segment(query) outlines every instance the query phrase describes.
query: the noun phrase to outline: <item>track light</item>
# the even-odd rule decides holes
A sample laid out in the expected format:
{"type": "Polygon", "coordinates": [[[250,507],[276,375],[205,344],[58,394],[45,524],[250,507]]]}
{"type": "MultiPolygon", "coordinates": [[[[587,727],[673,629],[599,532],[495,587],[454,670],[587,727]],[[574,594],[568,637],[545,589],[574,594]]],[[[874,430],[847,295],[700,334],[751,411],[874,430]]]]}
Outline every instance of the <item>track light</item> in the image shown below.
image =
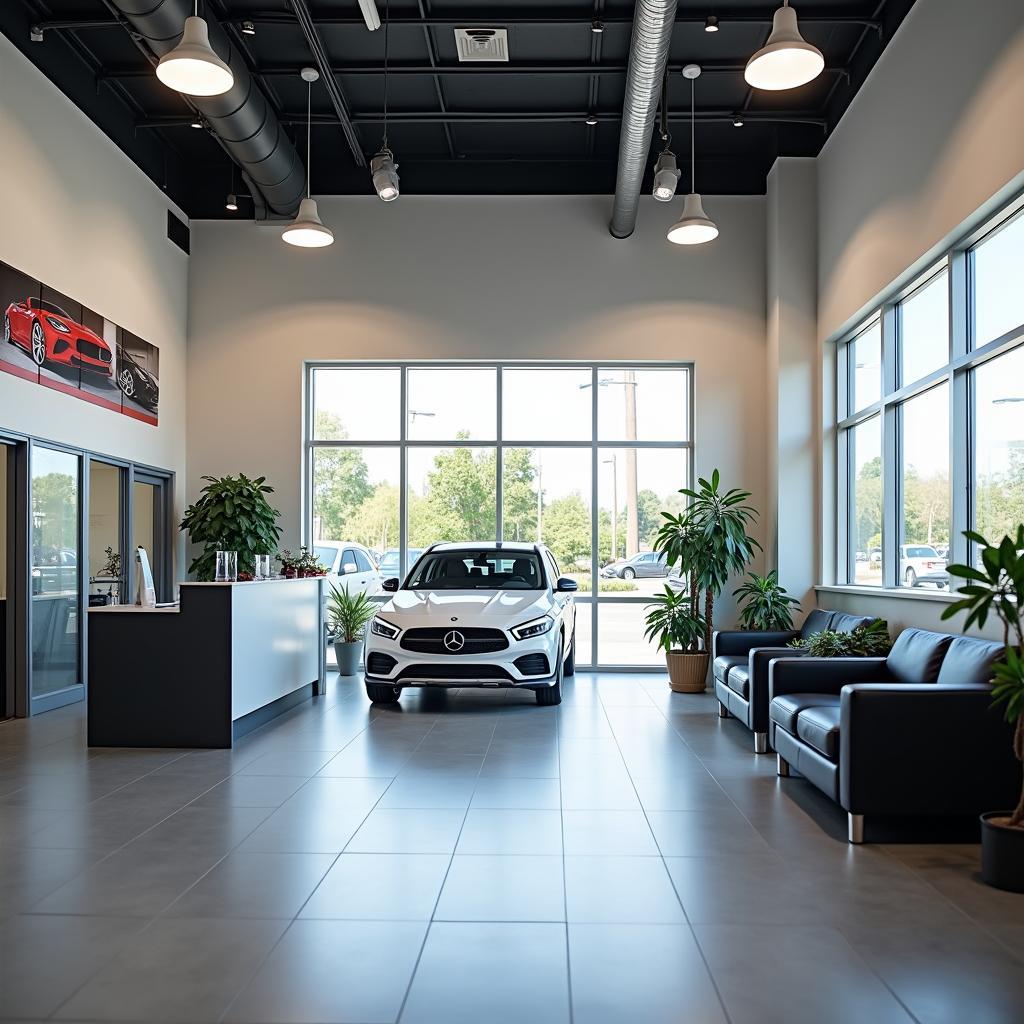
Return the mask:
{"type": "Polygon", "coordinates": [[[357,0],[365,23],[368,30],[372,32],[380,28],[381,23],[377,9],[374,0],[357,0]]]}
{"type": "Polygon", "coordinates": [[[244,35],[255,36],[256,32],[254,23],[250,20],[244,20],[241,24],[241,30],[244,35]]]}
{"type": "Polygon", "coordinates": [[[585,119],[585,124],[592,127],[598,125],[598,118],[595,114],[591,113],[585,119]]]}
{"type": "Polygon", "coordinates": [[[688,63],[683,69],[683,74],[691,83],[691,192],[685,197],[681,218],[667,231],[667,239],[675,244],[686,245],[700,244],[713,240],[719,233],[717,226],[706,214],[703,208],[701,196],[695,192],[695,123],[694,104],[695,80],[701,73],[700,66],[688,63]]]}
{"type": "Polygon", "coordinates": [[[653,198],[661,202],[669,202],[674,198],[680,174],[675,156],[667,147],[659,156],[654,167],[653,198]]]}
{"type": "Polygon", "coordinates": [[[236,194],[228,194],[226,201],[226,211],[235,212],[238,210],[238,204],[236,194]]]}
{"type": "Polygon", "coordinates": [[[306,197],[301,200],[296,217],[283,231],[282,238],[286,243],[299,247],[313,248],[329,246],[334,242],[334,234],[320,219],[316,202],[310,197],[311,112],[311,84],[319,79],[319,73],[313,68],[302,68],[301,77],[307,84],[307,153],[306,168],[307,172],[306,197]]]}
{"type": "Polygon", "coordinates": [[[745,122],[742,116],[738,114],[735,114],[732,119],[733,126],[738,128],[744,126],[745,122]]]}
{"type": "Polygon", "coordinates": [[[232,72],[226,63],[215,53],[210,44],[207,22],[198,16],[198,0],[196,0],[194,15],[186,18],[181,39],[176,46],[161,57],[156,69],[156,75],[163,84],[185,95],[200,96],[218,96],[230,90],[234,82],[232,72]]]}
{"type": "Polygon", "coordinates": [[[197,115],[192,118],[190,122],[190,127],[194,129],[201,129],[204,127],[204,123],[202,117],[197,115]]]}
{"type": "Polygon", "coordinates": [[[374,187],[379,198],[388,203],[398,198],[400,194],[399,179],[392,152],[385,148],[380,151],[372,158],[370,168],[374,187]]]}
{"type": "Polygon", "coordinates": [[[44,42],[44,31],[39,25],[32,25],[30,28],[30,42],[44,42]]]}
{"type": "Polygon", "coordinates": [[[747,63],[744,74],[746,82],[753,87],[770,91],[780,91],[799,87],[815,79],[824,70],[824,57],[818,49],[804,40],[800,33],[795,10],[788,6],[788,0],[784,0],[784,5],[775,11],[772,31],[764,47],[757,51],[747,63]]]}
{"type": "Polygon", "coordinates": [[[599,20],[596,19],[592,21],[591,30],[593,34],[599,34],[603,33],[604,29],[603,23],[599,20]]]}
{"type": "Polygon", "coordinates": [[[711,33],[715,33],[719,31],[719,25],[718,18],[713,15],[709,15],[706,19],[704,29],[705,32],[711,33]]]}

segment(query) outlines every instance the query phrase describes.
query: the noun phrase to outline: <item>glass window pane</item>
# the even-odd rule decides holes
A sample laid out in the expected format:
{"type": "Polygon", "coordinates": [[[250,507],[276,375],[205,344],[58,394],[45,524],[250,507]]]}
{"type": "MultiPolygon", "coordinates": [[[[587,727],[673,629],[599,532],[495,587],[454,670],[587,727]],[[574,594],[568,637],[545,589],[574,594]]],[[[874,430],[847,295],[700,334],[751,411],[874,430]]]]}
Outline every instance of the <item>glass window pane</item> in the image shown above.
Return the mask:
{"type": "Polygon", "coordinates": [[[496,415],[497,397],[496,370],[491,368],[464,369],[448,368],[410,369],[408,373],[408,414],[407,437],[412,440],[490,440],[496,437],[496,415]]]}
{"type": "Polygon", "coordinates": [[[592,641],[593,609],[591,603],[581,600],[577,598],[575,602],[576,615],[575,628],[575,661],[577,668],[581,669],[591,666],[593,645],[592,641]]]}
{"type": "Polygon", "coordinates": [[[974,528],[993,543],[1012,531],[1024,520],[1024,346],[984,364],[974,371],[976,422],[974,501],[974,528]]]}
{"type": "MultiPolygon", "coordinates": [[[[118,467],[95,461],[89,463],[89,558],[88,571],[91,594],[114,595],[121,596],[121,586],[126,566],[122,564],[121,541],[121,513],[120,486],[122,470],[118,467]]],[[[129,558],[127,567],[134,569],[134,562],[129,558]]]]}
{"type": "Polygon", "coordinates": [[[850,464],[853,470],[852,488],[854,521],[851,525],[850,533],[854,557],[854,584],[880,586],[882,582],[882,497],[881,418],[876,416],[853,428],[848,433],[850,464]]]}
{"type": "Polygon", "coordinates": [[[942,384],[901,405],[903,463],[901,469],[901,533],[902,539],[897,581],[900,586],[944,587],[949,579],[945,569],[950,539],[951,498],[949,474],[949,401],[948,384],[942,384]]]}
{"type": "Polygon", "coordinates": [[[335,368],[313,370],[313,439],[318,440],[398,440],[400,433],[400,370],[396,368],[335,368]]]}
{"type": "Polygon", "coordinates": [[[598,369],[598,426],[600,439],[621,441],[636,440],[650,441],[687,440],[689,427],[688,392],[688,370],[680,368],[635,369],[614,367],[598,369]]]}
{"type": "Polygon", "coordinates": [[[849,412],[855,412],[879,400],[882,392],[881,328],[880,321],[876,320],[849,343],[852,356],[850,371],[852,382],[852,407],[849,412]]]}
{"type": "Polygon", "coordinates": [[[410,548],[421,549],[437,541],[492,541],[496,539],[496,450],[492,448],[451,447],[447,448],[411,448],[407,450],[408,468],[408,523],[410,548]]]}
{"type": "Polygon", "coordinates": [[[643,554],[651,551],[662,520],[661,511],[679,512],[684,506],[685,500],[678,490],[689,485],[688,452],[683,449],[621,449],[601,448],[598,455],[599,539],[599,564],[601,568],[600,594],[632,593],[637,596],[654,594],[663,590],[668,572],[662,559],[644,559],[643,554]]]}
{"type": "Polygon", "coordinates": [[[974,341],[976,346],[980,346],[1024,324],[1024,291],[1020,286],[1021,269],[1024,264],[1024,214],[1019,214],[976,246],[972,254],[974,298],[974,341]]]}
{"type": "Polygon", "coordinates": [[[900,326],[901,384],[910,384],[949,362],[948,273],[944,270],[899,305],[900,326]]]}
{"type": "Polygon", "coordinates": [[[79,659],[79,580],[78,576],[79,456],[35,445],[32,454],[32,530],[33,548],[32,565],[32,665],[33,695],[52,693],[81,683],[79,659]]]}
{"type": "Polygon", "coordinates": [[[502,387],[503,435],[505,439],[517,441],[550,440],[561,441],[592,440],[592,371],[588,369],[563,369],[519,368],[503,370],[502,387]],[[557,416],[538,416],[537,409],[557,410],[557,416]]]}
{"type": "Polygon", "coordinates": [[[620,602],[602,601],[598,610],[597,643],[597,661],[599,665],[620,666],[624,665],[655,666],[665,667],[665,653],[658,649],[655,643],[646,640],[644,620],[647,610],[643,602],[620,602]]]}
{"type": "Polygon", "coordinates": [[[505,541],[533,541],[539,539],[551,549],[563,575],[570,575],[589,586],[591,569],[592,532],[591,527],[591,472],[592,448],[505,448],[503,455],[503,531],[505,541]]]}

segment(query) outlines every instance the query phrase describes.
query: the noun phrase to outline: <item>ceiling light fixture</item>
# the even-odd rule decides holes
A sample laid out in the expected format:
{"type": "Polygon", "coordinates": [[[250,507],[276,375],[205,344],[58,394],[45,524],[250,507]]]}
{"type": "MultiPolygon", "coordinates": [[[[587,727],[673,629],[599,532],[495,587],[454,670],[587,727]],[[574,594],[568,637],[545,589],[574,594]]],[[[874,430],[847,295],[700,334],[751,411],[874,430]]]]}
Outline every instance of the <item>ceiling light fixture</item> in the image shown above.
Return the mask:
{"type": "Polygon", "coordinates": [[[44,42],[44,32],[43,28],[37,25],[32,25],[30,28],[30,42],[44,42]]]}
{"type": "Polygon", "coordinates": [[[162,56],[157,65],[156,74],[159,80],[168,87],[186,95],[199,96],[217,96],[229,91],[234,83],[233,75],[228,65],[215,53],[210,44],[207,22],[198,15],[198,0],[195,0],[194,15],[186,18],[181,39],[175,47],[162,56]]]}
{"type": "Polygon", "coordinates": [[[244,20],[241,24],[241,30],[243,34],[253,36],[257,33],[253,21],[249,20],[244,20]]]}
{"type": "Polygon", "coordinates": [[[694,82],[701,72],[700,66],[688,63],[683,69],[683,74],[691,83],[691,192],[685,197],[681,218],[668,230],[667,239],[675,244],[688,245],[701,244],[712,240],[718,236],[719,230],[703,209],[701,197],[695,190],[695,154],[694,141],[695,137],[694,82]]]}
{"type": "Polygon", "coordinates": [[[709,15],[706,19],[704,29],[705,32],[711,33],[715,33],[719,31],[719,22],[717,17],[713,15],[709,15]]]}
{"type": "Polygon", "coordinates": [[[599,20],[596,19],[592,21],[591,30],[593,34],[602,34],[604,30],[604,24],[599,20]]]}
{"type": "Polygon", "coordinates": [[[744,126],[745,122],[743,118],[740,114],[735,114],[732,119],[733,126],[738,128],[744,126]]]}
{"type": "Polygon", "coordinates": [[[805,41],[800,33],[795,10],[784,0],[783,6],[775,11],[772,31],[765,45],[752,56],[746,65],[744,76],[747,83],[752,87],[770,91],[780,91],[799,87],[815,79],[824,69],[824,59],[820,50],[805,41]]]}
{"type": "Polygon", "coordinates": [[[204,127],[204,123],[202,117],[197,115],[191,119],[190,123],[190,127],[194,129],[201,129],[204,127]]]}
{"type": "Polygon", "coordinates": [[[282,239],[287,243],[298,247],[313,248],[328,246],[334,242],[333,231],[323,224],[319,216],[316,201],[311,198],[310,191],[311,117],[311,84],[319,79],[319,74],[314,68],[302,68],[301,76],[307,84],[307,153],[306,168],[307,172],[306,195],[301,201],[295,219],[285,229],[282,234],[282,239]]]}
{"type": "Polygon", "coordinates": [[[375,0],[357,0],[366,26],[369,31],[375,31],[381,27],[381,23],[375,2],[375,0]]]}
{"type": "Polygon", "coordinates": [[[591,113],[585,119],[585,124],[592,127],[598,125],[598,118],[595,114],[591,113]]]}
{"type": "Polygon", "coordinates": [[[225,206],[227,211],[234,212],[238,211],[238,204],[236,195],[232,193],[228,194],[225,206]]]}
{"type": "Polygon", "coordinates": [[[388,145],[388,93],[389,71],[389,12],[390,0],[387,1],[385,11],[384,36],[384,111],[383,134],[381,148],[371,160],[370,168],[373,185],[378,197],[385,202],[395,201],[400,195],[400,183],[394,156],[388,145]]]}
{"type": "Polygon", "coordinates": [[[662,202],[669,202],[674,198],[680,174],[675,155],[670,149],[671,137],[668,131],[667,115],[668,93],[668,75],[667,67],[664,75],[660,103],[661,126],[660,131],[663,148],[655,163],[652,194],[655,200],[662,202]]]}

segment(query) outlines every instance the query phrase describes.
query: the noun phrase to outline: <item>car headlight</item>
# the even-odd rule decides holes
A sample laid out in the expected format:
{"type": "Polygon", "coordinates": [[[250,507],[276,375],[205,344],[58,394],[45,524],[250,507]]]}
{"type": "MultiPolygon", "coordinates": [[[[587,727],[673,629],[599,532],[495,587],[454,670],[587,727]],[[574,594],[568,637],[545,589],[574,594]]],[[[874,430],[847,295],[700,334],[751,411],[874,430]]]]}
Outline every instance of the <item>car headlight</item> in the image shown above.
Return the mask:
{"type": "Polygon", "coordinates": [[[514,627],[512,627],[510,631],[517,640],[524,640],[545,634],[550,631],[554,624],[554,620],[549,616],[545,616],[525,622],[514,627]]]}
{"type": "Polygon", "coordinates": [[[372,634],[384,637],[393,640],[400,634],[401,629],[381,618],[375,617],[371,622],[370,629],[372,634]]]}
{"type": "Polygon", "coordinates": [[[61,333],[67,334],[71,333],[69,328],[60,321],[50,316],[44,317],[53,328],[61,333]]]}

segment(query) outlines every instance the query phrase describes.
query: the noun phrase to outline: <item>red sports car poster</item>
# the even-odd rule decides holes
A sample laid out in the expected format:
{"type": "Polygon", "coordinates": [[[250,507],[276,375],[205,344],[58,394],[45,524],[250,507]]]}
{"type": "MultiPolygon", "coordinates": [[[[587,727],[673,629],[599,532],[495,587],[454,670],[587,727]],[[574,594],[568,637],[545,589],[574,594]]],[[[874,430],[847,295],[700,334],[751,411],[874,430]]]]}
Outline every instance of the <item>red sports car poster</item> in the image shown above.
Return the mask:
{"type": "Polygon", "coordinates": [[[159,350],[71,298],[0,262],[0,309],[3,313],[0,347],[0,371],[73,396],[153,425],[158,423],[159,375],[159,350]]]}

